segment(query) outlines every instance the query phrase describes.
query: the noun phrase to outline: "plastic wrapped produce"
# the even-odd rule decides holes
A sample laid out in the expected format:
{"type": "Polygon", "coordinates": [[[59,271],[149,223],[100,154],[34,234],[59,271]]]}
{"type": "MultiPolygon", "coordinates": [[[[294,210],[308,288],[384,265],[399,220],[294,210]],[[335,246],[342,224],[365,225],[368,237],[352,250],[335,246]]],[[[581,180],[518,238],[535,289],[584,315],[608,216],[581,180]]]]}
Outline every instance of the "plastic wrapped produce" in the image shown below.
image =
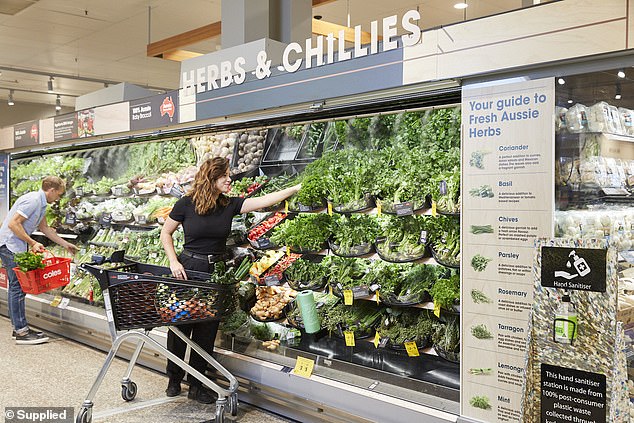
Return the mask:
{"type": "Polygon", "coordinates": [[[260,164],[263,154],[265,141],[267,133],[266,130],[259,131],[245,132],[241,134],[238,139],[238,144],[237,155],[234,159],[233,164],[232,173],[235,174],[246,172],[255,168],[260,164]]]}
{"type": "Polygon", "coordinates": [[[229,133],[227,134],[223,134],[205,135],[193,138],[192,141],[196,153],[197,163],[198,167],[203,162],[209,158],[216,157],[221,157],[231,159],[233,154],[235,144],[239,136],[239,133],[229,133]]]}
{"type": "Polygon", "coordinates": [[[556,108],[555,106],[555,129],[557,133],[562,132],[560,131],[565,131],[567,127],[567,122],[566,117],[568,110],[567,108],[557,106],[556,108]]]}
{"type": "Polygon", "coordinates": [[[568,130],[575,133],[584,132],[588,131],[588,124],[587,109],[585,105],[579,103],[569,108],[566,114],[566,119],[568,130]]]}
{"type": "Polygon", "coordinates": [[[588,108],[587,107],[588,130],[592,132],[597,132],[619,134],[623,133],[619,116],[618,111],[615,106],[612,106],[605,102],[600,102],[588,108]]]}
{"type": "Polygon", "coordinates": [[[620,117],[622,129],[624,134],[627,135],[634,136],[634,110],[619,107],[618,109],[620,117]]]}

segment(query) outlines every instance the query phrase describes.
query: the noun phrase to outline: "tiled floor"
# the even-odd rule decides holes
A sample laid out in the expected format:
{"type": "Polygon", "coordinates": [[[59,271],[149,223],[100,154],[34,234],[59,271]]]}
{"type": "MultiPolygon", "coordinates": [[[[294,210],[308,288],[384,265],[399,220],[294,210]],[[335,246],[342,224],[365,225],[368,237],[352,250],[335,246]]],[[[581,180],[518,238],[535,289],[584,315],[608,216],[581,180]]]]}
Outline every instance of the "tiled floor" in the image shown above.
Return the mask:
{"type": "MultiPolygon", "coordinates": [[[[11,338],[11,326],[6,318],[0,316],[0,408],[3,415],[7,407],[72,407],[76,414],[105,360],[105,353],[64,338],[52,337],[49,343],[38,345],[17,345],[11,338]]],[[[134,401],[128,402],[122,401],[120,380],[126,370],[127,361],[115,359],[94,400],[93,423],[114,422],[118,423],[155,422],[168,423],[175,422],[202,422],[214,418],[215,405],[204,405],[188,400],[186,385],[179,397],[167,398],[164,393],[167,381],[164,375],[136,366],[131,377],[138,386],[138,393],[134,401]]],[[[238,416],[233,419],[228,412],[225,420],[246,423],[281,423],[290,421],[241,403],[238,416]]]]}

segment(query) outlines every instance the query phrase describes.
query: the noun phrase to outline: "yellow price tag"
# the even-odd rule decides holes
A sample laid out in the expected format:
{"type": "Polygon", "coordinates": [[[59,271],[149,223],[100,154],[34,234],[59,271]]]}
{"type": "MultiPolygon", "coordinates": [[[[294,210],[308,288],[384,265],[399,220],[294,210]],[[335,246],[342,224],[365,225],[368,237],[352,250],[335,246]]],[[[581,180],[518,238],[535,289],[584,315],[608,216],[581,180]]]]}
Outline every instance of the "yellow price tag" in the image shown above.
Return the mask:
{"type": "Polygon", "coordinates": [[[287,246],[286,249],[286,255],[289,256],[290,256],[291,252],[290,251],[290,247],[287,246]]]}
{"type": "Polygon", "coordinates": [[[380,294],[378,290],[377,290],[375,294],[376,298],[375,296],[376,302],[378,304],[380,304],[380,294]]]}
{"type": "Polygon", "coordinates": [[[352,305],[353,303],[353,294],[352,290],[345,290],[343,291],[344,301],[344,305],[352,305]]]}
{"type": "Polygon", "coordinates": [[[436,217],[437,215],[437,205],[435,201],[432,201],[432,205],[431,210],[432,216],[436,217]]]}
{"type": "Polygon", "coordinates": [[[376,349],[377,348],[378,348],[380,341],[380,336],[378,331],[376,331],[375,337],[373,342],[376,349]]]}
{"type": "Polygon", "coordinates": [[[52,301],[51,300],[50,306],[52,307],[56,307],[61,303],[62,297],[61,295],[56,295],[52,301]]]}
{"type": "Polygon", "coordinates": [[[289,212],[289,203],[290,202],[286,201],[285,202],[284,212],[287,213],[289,212]]]}
{"type": "Polygon", "coordinates": [[[329,295],[333,295],[333,290],[332,285],[329,284],[329,295]]]}
{"type": "Polygon", "coordinates": [[[293,371],[294,374],[303,377],[310,378],[313,371],[315,362],[313,360],[299,356],[297,358],[295,367],[293,371]]]}
{"type": "Polygon", "coordinates": [[[327,207],[327,209],[328,215],[332,216],[333,214],[333,207],[331,202],[328,202],[327,207]]]}
{"type": "Polygon", "coordinates": [[[404,343],[408,356],[412,357],[416,357],[420,356],[417,345],[414,341],[410,341],[404,343]]]}
{"type": "Polygon", "coordinates": [[[440,316],[440,310],[441,308],[439,303],[434,303],[434,315],[439,318],[440,316]]]}
{"type": "Polygon", "coordinates": [[[346,346],[353,347],[355,346],[355,339],[354,332],[352,331],[344,331],[344,334],[346,346]]]}
{"type": "Polygon", "coordinates": [[[376,202],[377,212],[377,216],[381,216],[382,214],[382,204],[381,200],[378,200],[377,198],[376,202]]]}

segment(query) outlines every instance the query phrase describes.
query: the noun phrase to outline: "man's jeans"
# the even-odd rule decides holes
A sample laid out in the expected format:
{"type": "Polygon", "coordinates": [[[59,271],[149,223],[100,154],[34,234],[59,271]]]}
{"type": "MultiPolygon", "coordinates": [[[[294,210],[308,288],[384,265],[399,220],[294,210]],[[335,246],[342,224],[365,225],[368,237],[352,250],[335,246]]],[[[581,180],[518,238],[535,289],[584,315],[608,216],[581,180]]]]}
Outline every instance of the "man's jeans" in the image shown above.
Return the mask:
{"type": "Polygon", "coordinates": [[[21,286],[13,269],[16,265],[14,261],[14,255],[4,244],[0,248],[0,258],[3,266],[7,272],[8,278],[8,309],[12,325],[15,331],[21,334],[29,328],[26,320],[25,299],[25,294],[22,290],[21,286]]]}

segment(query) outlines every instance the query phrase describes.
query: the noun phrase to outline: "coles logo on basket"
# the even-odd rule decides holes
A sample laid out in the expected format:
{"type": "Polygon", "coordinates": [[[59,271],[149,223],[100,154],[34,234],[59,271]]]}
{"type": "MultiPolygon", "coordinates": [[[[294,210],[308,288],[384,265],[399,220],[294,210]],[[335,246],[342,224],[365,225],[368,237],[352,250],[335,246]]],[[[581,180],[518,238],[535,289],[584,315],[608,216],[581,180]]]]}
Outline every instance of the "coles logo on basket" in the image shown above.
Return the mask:
{"type": "Polygon", "coordinates": [[[55,269],[57,270],[52,270],[48,272],[43,274],[42,277],[44,279],[48,279],[53,277],[58,276],[62,274],[62,270],[60,269],[55,269]]]}
{"type": "Polygon", "coordinates": [[[161,116],[168,115],[171,121],[174,115],[175,111],[175,107],[171,96],[165,97],[160,107],[160,110],[161,116]]]}

